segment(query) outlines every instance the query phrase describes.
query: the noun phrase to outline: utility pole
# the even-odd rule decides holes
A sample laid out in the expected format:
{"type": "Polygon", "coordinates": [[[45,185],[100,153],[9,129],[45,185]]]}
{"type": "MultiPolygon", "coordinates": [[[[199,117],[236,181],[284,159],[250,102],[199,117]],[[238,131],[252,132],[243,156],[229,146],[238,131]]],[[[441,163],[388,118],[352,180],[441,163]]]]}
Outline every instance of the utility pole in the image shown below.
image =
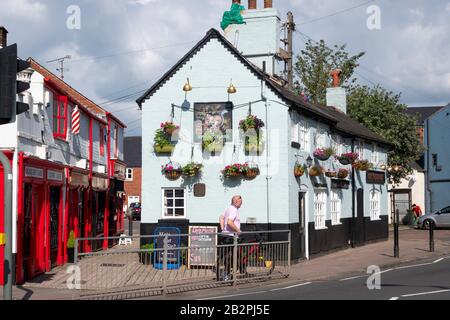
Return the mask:
{"type": "Polygon", "coordinates": [[[67,68],[64,68],[64,63],[66,59],[71,59],[71,56],[69,55],[66,56],[61,58],[59,58],[49,61],[46,62],[49,63],[56,62],[60,63],[60,68],[55,69],[58,71],[60,71],[61,76],[60,76],[63,81],[64,79],[64,70],[69,71],[67,68]]]}

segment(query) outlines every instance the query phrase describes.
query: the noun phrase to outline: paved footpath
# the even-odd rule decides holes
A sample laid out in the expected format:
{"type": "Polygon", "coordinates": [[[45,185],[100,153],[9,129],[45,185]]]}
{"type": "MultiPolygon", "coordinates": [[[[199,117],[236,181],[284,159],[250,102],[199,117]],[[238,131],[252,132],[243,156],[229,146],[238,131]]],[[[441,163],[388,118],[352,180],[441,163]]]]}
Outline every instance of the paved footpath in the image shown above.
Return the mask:
{"type": "MultiPolygon", "coordinates": [[[[227,287],[214,289],[208,291],[222,292],[232,290],[240,290],[250,286],[263,286],[283,282],[287,283],[292,282],[309,281],[356,275],[367,272],[368,266],[376,265],[383,269],[409,262],[424,260],[436,257],[450,256],[450,230],[435,230],[435,252],[429,252],[428,231],[405,228],[400,231],[400,258],[393,258],[393,232],[390,233],[390,239],[386,241],[375,243],[352,249],[342,250],[293,265],[291,269],[291,276],[287,279],[273,282],[245,285],[234,288],[227,287]]],[[[13,287],[13,299],[38,300],[71,300],[79,295],[75,292],[70,290],[22,287],[13,287]]],[[[187,298],[194,299],[198,294],[205,294],[206,290],[197,292],[170,296],[166,297],[170,299],[187,298]]],[[[0,298],[2,298],[3,288],[0,288],[0,298]]]]}

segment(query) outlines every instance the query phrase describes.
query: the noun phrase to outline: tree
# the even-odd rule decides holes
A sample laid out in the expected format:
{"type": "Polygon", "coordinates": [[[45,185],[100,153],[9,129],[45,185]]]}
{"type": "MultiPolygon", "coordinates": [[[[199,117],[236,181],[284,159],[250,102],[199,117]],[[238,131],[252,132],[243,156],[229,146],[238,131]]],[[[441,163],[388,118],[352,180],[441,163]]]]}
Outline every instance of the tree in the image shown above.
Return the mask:
{"type": "Polygon", "coordinates": [[[345,50],[347,45],[335,46],[333,50],[326,46],[325,42],[322,40],[318,43],[311,40],[307,40],[305,49],[301,51],[301,55],[297,55],[297,61],[295,64],[295,71],[300,80],[300,86],[296,91],[303,91],[313,103],[318,103],[325,104],[326,100],[326,89],[331,86],[332,80],[329,72],[337,68],[342,70],[341,78],[342,86],[349,89],[356,80],[352,76],[355,69],[359,66],[358,61],[365,53],[361,52],[352,56],[345,50]]]}
{"type": "Polygon", "coordinates": [[[400,94],[395,94],[386,90],[379,86],[372,88],[365,86],[356,86],[351,89],[347,99],[347,111],[350,116],[393,144],[394,148],[388,153],[388,165],[391,167],[400,166],[404,170],[393,171],[389,172],[390,183],[399,184],[400,180],[412,172],[410,164],[419,158],[423,150],[416,128],[417,119],[405,113],[407,106],[399,102],[400,98],[400,94]]]}

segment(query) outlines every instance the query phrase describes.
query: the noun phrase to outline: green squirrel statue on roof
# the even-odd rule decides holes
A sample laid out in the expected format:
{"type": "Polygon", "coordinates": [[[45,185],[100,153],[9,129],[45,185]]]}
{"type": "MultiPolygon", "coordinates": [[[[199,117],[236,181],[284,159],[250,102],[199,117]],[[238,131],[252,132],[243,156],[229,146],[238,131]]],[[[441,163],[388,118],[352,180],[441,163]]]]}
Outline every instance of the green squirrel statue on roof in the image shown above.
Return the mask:
{"type": "Polygon", "coordinates": [[[233,2],[230,11],[224,12],[221,24],[221,27],[224,31],[229,25],[234,24],[245,24],[245,22],[241,14],[241,12],[245,10],[245,7],[240,4],[240,0],[233,0],[233,2]]]}

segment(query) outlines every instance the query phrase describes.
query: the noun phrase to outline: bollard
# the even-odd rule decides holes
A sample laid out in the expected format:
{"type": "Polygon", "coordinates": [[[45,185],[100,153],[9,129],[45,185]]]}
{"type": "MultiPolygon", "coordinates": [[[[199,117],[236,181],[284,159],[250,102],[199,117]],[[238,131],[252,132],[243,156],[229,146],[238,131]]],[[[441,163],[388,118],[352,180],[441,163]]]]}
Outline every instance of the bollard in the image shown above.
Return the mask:
{"type": "Polygon", "coordinates": [[[399,209],[397,209],[395,213],[394,226],[394,256],[395,258],[399,258],[399,209]]]}
{"type": "Polygon", "coordinates": [[[430,221],[429,224],[429,242],[430,252],[434,252],[434,225],[433,221],[430,221]]]}
{"type": "Polygon", "coordinates": [[[129,236],[133,236],[133,220],[130,214],[129,219],[129,236]]]}

